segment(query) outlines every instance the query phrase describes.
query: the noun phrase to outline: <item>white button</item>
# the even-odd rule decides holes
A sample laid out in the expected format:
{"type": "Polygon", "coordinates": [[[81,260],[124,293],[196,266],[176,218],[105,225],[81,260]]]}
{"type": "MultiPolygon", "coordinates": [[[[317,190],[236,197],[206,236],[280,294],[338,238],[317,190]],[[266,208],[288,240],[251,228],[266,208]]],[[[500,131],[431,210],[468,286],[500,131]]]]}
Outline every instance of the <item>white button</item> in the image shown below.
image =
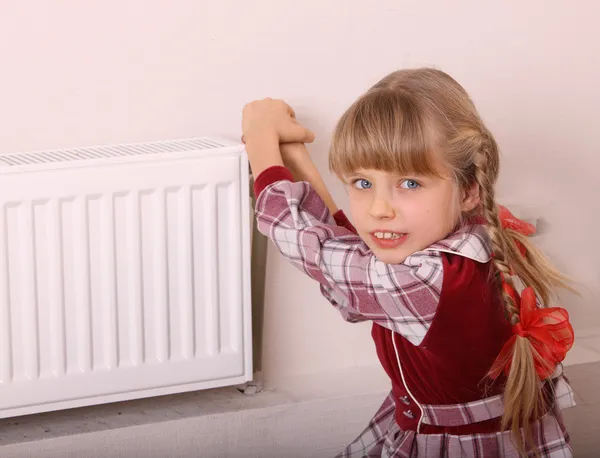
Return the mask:
{"type": "Polygon", "coordinates": [[[412,411],[410,410],[406,410],[408,411],[404,411],[403,414],[407,417],[411,419],[414,419],[415,417],[412,411]]]}
{"type": "Polygon", "coordinates": [[[410,405],[410,401],[408,397],[409,396],[403,396],[399,398],[401,399],[400,400],[406,405],[410,405]]]}

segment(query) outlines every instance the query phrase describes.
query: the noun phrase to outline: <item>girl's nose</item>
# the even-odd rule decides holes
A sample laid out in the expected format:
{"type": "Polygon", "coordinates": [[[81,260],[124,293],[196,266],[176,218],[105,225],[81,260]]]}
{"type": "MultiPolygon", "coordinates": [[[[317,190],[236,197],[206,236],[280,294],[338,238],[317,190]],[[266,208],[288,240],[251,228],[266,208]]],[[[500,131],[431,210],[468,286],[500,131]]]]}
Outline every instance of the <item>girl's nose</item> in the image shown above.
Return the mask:
{"type": "Polygon", "coordinates": [[[370,208],[370,214],[372,218],[379,219],[391,219],[395,217],[395,212],[388,199],[378,198],[374,198],[370,208]]]}

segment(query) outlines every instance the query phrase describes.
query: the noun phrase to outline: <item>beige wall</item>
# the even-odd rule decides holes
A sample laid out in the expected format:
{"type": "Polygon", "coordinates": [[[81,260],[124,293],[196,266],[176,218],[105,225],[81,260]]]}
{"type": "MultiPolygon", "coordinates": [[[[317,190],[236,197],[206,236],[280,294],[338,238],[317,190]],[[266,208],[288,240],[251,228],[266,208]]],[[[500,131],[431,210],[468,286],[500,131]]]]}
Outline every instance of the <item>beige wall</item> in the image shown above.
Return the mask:
{"type": "MultiPolygon", "coordinates": [[[[285,98],[296,108],[301,119],[320,135],[312,150],[317,162],[325,172],[327,139],[338,116],[357,95],[385,73],[403,66],[435,65],[453,74],[471,93],[501,145],[505,158],[500,195],[544,218],[544,233],[539,241],[557,263],[583,283],[582,298],[567,297],[574,324],[578,330],[599,330],[600,249],[595,237],[599,216],[600,129],[598,111],[600,104],[600,32],[596,22],[600,16],[600,3],[592,0],[574,2],[541,0],[492,2],[472,1],[330,0],[281,1],[203,0],[155,1],[4,0],[0,7],[0,152],[6,152],[216,134],[238,137],[241,106],[251,99],[268,96],[285,98]]],[[[375,360],[368,325],[349,325],[319,296],[317,288],[270,251],[266,298],[265,369],[269,377],[288,376],[333,368],[373,364],[375,360]]],[[[327,180],[342,205],[347,204],[340,186],[328,175],[327,180]]]]}

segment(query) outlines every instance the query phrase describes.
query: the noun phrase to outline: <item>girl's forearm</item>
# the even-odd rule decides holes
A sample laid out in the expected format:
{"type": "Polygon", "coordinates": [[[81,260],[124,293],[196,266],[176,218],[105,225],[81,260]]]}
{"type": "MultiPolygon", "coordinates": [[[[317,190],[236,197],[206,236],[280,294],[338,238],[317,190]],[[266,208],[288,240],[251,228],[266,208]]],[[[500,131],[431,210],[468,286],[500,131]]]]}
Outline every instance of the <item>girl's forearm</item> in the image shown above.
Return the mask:
{"type": "Polygon", "coordinates": [[[284,163],[280,149],[277,135],[266,132],[263,134],[251,137],[246,142],[246,151],[254,179],[256,179],[260,173],[272,166],[283,166],[284,163]]]}
{"type": "Polygon", "coordinates": [[[337,205],[336,205],[332,196],[328,190],[321,176],[315,167],[316,173],[309,176],[305,181],[309,182],[325,203],[329,210],[332,215],[336,213],[338,209],[337,205]]]}
{"type": "Polygon", "coordinates": [[[285,144],[280,146],[284,164],[292,173],[295,180],[308,182],[319,195],[325,203],[332,214],[336,213],[338,209],[322,178],[320,173],[311,158],[305,145],[301,143],[285,144]]]}

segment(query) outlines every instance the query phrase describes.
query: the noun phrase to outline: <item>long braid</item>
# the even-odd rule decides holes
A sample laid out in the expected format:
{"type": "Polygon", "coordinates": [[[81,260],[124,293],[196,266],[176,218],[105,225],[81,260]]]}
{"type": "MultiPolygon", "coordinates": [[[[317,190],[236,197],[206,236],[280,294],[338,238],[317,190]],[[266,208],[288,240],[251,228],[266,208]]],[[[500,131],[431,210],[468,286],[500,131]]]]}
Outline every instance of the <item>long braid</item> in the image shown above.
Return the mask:
{"type": "MultiPolygon", "coordinates": [[[[510,372],[508,376],[504,392],[505,411],[502,420],[502,428],[505,429],[510,426],[518,450],[524,455],[528,445],[532,443],[530,422],[539,417],[543,400],[538,378],[535,369],[534,358],[529,340],[518,336],[516,340],[510,372]],[[525,438],[520,434],[523,427],[525,438]]],[[[495,200],[494,183],[497,172],[497,147],[493,138],[484,131],[479,156],[476,161],[475,178],[478,182],[483,215],[487,223],[487,227],[493,250],[493,263],[496,270],[495,277],[499,286],[502,281],[514,287],[514,283],[511,276],[511,268],[506,257],[506,253],[511,251],[509,244],[515,243],[508,238],[502,228],[497,207],[495,200]]],[[[519,309],[510,296],[500,287],[507,318],[513,326],[520,322],[519,309]]]]}
{"type": "MultiPolygon", "coordinates": [[[[480,199],[482,204],[482,212],[487,224],[487,228],[490,239],[492,243],[493,261],[496,270],[495,275],[499,285],[503,277],[504,281],[515,287],[511,275],[511,269],[505,257],[506,247],[506,242],[500,220],[498,208],[495,201],[494,178],[497,172],[496,167],[490,167],[495,161],[493,160],[494,150],[493,139],[484,134],[482,135],[481,150],[476,162],[475,179],[479,186],[480,199]]],[[[519,312],[511,297],[502,291],[503,296],[508,318],[513,325],[519,322],[519,312]]]]}

